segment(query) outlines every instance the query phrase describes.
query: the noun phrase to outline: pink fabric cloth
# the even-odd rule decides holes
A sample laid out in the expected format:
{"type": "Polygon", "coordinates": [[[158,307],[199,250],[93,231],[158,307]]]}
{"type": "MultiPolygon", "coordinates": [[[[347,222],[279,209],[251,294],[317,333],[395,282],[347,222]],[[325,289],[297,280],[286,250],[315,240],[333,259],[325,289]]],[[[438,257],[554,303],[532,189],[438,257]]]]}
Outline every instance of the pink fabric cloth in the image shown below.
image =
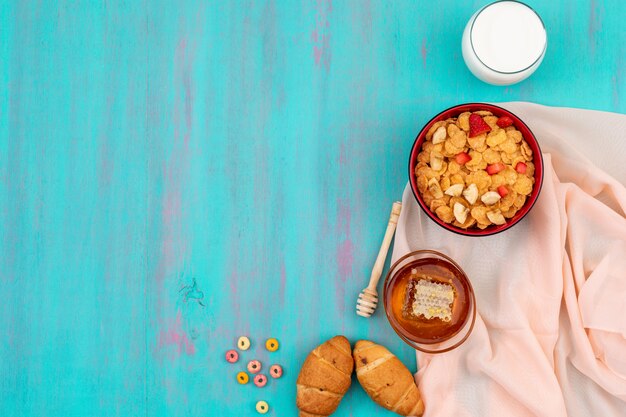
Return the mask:
{"type": "Polygon", "coordinates": [[[544,153],[545,176],[539,200],[529,215],[512,229],[495,236],[478,238],[464,237],[445,231],[426,217],[416,203],[409,187],[405,189],[393,254],[393,260],[412,250],[429,248],[442,251],[456,260],[470,277],[477,297],[478,314],[474,331],[466,343],[454,351],[437,355],[417,353],[419,371],[416,376],[426,405],[426,416],[499,416],[626,416],[626,187],[626,116],[595,111],[548,107],[527,103],[501,104],[526,121],[537,137],[544,153]]]}

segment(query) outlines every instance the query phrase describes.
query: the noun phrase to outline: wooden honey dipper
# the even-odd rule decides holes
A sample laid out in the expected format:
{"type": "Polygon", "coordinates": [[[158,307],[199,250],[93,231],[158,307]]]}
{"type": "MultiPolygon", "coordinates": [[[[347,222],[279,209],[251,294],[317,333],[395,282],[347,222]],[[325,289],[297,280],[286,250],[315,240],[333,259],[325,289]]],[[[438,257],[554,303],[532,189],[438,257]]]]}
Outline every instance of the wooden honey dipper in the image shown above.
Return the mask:
{"type": "Polygon", "coordinates": [[[402,204],[399,202],[394,202],[392,208],[385,235],[371,274],[368,286],[359,294],[356,309],[356,313],[363,317],[369,317],[375,312],[378,301],[377,285],[382,273],[387,255],[396,227],[401,210],[402,204]]]}

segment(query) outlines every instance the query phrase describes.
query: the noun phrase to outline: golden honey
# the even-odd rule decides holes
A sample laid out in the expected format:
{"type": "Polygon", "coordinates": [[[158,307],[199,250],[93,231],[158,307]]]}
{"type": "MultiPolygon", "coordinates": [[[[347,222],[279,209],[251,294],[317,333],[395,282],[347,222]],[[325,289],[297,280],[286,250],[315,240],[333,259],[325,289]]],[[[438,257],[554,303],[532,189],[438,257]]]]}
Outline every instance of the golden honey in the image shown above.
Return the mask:
{"type": "Polygon", "coordinates": [[[468,318],[470,310],[470,291],[462,272],[449,262],[442,259],[426,257],[428,258],[417,259],[403,265],[392,277],[385,295],[385,305],[390,320],[394,328],[406,338],[415,342],[430,344],[442,342],[454,336],[462,329],[468,318]],[[451,316],[448,321],[438,317],[428,318],[421,314],[416,315],[411,307],[415,301],[415,293],[419,279],[440,284],[440,288],[450,288],[453,293],[451,306],[451,316]]]}

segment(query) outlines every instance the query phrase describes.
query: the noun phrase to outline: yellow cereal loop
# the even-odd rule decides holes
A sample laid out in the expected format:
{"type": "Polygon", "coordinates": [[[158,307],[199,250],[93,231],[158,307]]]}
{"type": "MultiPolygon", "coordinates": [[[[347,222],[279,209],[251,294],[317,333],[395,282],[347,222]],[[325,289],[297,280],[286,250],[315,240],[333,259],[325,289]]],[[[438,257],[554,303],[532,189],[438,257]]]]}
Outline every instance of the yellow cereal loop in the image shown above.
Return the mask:
{"type": "Polygon", "coordinates": [[[249,381],[249,377],[247,373],[245,372],[239,372],[237,375],[237,382],[240,384],[247,384],[249,381]]]}
{"type": "Polygon", "coordinates": [[[271,352],[275,352],[279,348],[279,344],[277,340],[275,338],[271,338],[267,340],[265,345],[267,350],[271,352]]]}
{"type": "Polygon", "coordinates": [[[267,402],[265,401],[258,401],[256,404],[256,411],[260,414],[266,414],[269,410],[269,406],[267,402]]]}

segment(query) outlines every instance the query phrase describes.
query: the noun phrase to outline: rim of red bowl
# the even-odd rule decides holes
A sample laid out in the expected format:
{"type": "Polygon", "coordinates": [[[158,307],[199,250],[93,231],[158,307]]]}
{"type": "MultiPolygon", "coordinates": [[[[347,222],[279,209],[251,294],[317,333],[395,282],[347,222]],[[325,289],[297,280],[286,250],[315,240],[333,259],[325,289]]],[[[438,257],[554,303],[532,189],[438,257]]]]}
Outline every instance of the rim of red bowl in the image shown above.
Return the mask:
{"type": "Polygon", "coordinates": [[[543,168],[543,157],[537,139],[530,129],[520,118],[510,111],[496,105],[484,103],[465,103],[448,108],[435,116],[424,126],[415,139],[410,155],[409,164],[409,178],[413,194],[419,205],[426,214],[430,218],[442,227],[448,230],[464,236],[487,236],[499,233],[512,227],[524,218],[532,208],[536,202],[542,187],[544,173],[543,168]],[[477,228],[463,229],[444,222],[435,215],[425,204],[417,187],[417,177],[414,172],[417,164],[417,157],[427,132],[435,122],[456,116],[466,111],[485,110],[491,111],[496,116],[510,116],[513,120],[513,124],[521,133],[533,152],[533,161],[535,168],[533,190],[520,210],[502,226],[494,225],[482,230],[477,228]]]}

